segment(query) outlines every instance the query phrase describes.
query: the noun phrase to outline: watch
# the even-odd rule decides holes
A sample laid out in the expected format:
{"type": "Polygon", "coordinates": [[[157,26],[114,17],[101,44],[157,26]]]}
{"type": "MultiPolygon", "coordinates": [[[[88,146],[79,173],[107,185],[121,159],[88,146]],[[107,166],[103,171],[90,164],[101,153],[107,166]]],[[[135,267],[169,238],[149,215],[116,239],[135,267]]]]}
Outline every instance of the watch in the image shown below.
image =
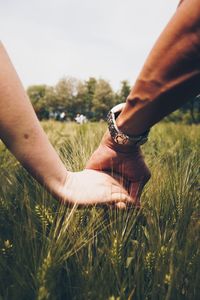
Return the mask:
{"type": "Polygon", "coordinates": [[[126,145],[141,145],[147,142],[148,138],[149,130],[148,130],[142,134],[137,136],[130,136],[124,133],[120,130],[118,128],[116,123],[116,119],[124,107],[126,103],[120,103],[112,108],[109,112],[107,116],[108,127],[110,134],[113,139],[117,144],[126,145]]]}

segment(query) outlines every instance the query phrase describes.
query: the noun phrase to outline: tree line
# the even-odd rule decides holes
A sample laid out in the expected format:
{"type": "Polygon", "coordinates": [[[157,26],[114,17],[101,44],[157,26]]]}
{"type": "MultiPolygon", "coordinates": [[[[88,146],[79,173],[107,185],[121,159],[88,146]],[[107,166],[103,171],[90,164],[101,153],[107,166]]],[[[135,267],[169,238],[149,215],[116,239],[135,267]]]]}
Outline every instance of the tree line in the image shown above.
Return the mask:
{"type": "MultiPolygon", "coordinates": [[[[131,88],[129,82],[126,80],[122,80],[119,91],[115,92],[112,88],[109,82],[103,79],[97,79],[92,77],[85,81],[83,81],[70,77],[65,77],[58,81],[58,82],[55,86],[41,85],[33,85],[28,87],[27,92],[36,113],[40,120],[49,118],[54,112],[65,112],[68,120],[74,120],[74,118],[78,113],[83,114],[90,120],[96,121],[101,119],[105,119],[110,108],[117,104],[125,101],[130,92],[131,88]]],[[[186,121],[186,123],[194,123],[200,122],[200,111],[199,98],[195,98],[187,103],[180,109],[165,119],[167,121],[186,121]]]]}

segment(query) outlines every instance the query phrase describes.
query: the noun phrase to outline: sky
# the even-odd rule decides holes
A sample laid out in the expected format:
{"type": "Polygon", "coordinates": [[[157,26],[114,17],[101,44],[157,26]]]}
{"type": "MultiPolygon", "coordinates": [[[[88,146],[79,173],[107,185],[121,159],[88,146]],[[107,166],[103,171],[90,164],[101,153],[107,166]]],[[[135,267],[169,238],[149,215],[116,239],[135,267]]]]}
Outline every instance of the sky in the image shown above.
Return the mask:
{"type": "Polygon", "coordinates": [[[26,89],[31,84],[42,84],[55,85],[62,77],[71,76],[85,81],[91,76],[108,80],[114,89],[119,90],[121,80],[128,80],[132,85],[139,73],[148,54],[159,35],[174,13],[179,1],[175,0],[61,0],[0,0],[0,37],[26,89]]]}

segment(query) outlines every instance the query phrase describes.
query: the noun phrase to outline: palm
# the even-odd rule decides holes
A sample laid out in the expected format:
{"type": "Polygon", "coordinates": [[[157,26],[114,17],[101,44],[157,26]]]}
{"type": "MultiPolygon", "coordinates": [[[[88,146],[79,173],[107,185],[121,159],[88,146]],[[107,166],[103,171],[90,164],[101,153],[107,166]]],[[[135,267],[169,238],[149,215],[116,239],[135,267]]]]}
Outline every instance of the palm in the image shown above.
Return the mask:
{"type": "Polygon", "coordinates": [[[61,199],[65,202],[72,204],[76,204],[80,206],[91,205],[113,204],[117,202],[123,202],[131,200],[126,190],[111,176],[103,172],[92,170],[86,170],[79,172],[68,172],[68,177],[65,184],[63,189],[61,192],[61,199]]]}

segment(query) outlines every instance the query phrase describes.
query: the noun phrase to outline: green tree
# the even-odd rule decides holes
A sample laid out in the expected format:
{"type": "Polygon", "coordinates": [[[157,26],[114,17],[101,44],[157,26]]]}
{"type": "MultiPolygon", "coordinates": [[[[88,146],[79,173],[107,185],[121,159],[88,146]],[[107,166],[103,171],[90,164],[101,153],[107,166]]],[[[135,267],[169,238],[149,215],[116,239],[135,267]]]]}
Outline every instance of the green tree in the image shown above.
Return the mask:
{"type": "Polygon", "coordinates": [[[96,87],[97,81],[94,77],[90,77],[87,81],[86,80],[84,85],[85,87],[85,93],[83,97],[84,97],[84,112],[88,118],[92,118],[94,115],[94,113],[92,109],[94,96],[96,87]]]}
{"type": "Polygon", "coordinates": [[[82,81],[78,81],[78,79],[75,84],[75,90],[74,88],[75,93],[73,97],[72,108],[72,112],[74,117],[77,113],[86,114],[87,116],[87,101],[86,103],[87,97],[87,89],[85,85],[82,81]]]}
{"type": "Polygon", "coordinates": [[[49,112],[53,112],[53,111],[57,110],[58,103],[57,102],[57,97],[56,93],[55,88],[54,86],[48,86],[46,89],[45,97],[47,108],[49,112]]]}
{"type": "Polygon", "coordinates": [[[79,109],[81,109],[82,105],[82,96],[81,96],[83,92],[83,84],[78,80],[72,77],[67,77],[60,80],[55,87],[55,95],[54,102],[55,100],[54,106],[57,107],[57,110],[64,111],[67,113],[67,117],[73,119],[79,109]]]}
{"type": "Polygon", "coordinates": [[[41,119],[48,118],[49,114],[49,111],[47,103],[46,92],[48,87],[45,85],[32,85],[27,89],[27,93],[30,99],[34,109],[39,119],[41,119]]]}
{"type": "Polygon", "coordinates": [[[73,87],[73,83],[71,78],[67,77],[68,78],[63,78],[56,84],[55,89],[55,102],[56,100],[55,106],[58,108],[56,109],[67,111],[71,116],[71,110],[73,98],[73,92],[74,94],[73,87]]]}
{"type": "Polygon", "coordinates": [[[106,81],[102,79],[101,79],[96,82],[95,90],[92,103],[92,109],[94,113],[94,117],[97,119],[101,119],[101,118],[105,119],[108,112],[110,108],[114,105],[115,99],[113,91],[109,83],[106,81]]]}
{"type": "Polygon", "coordinates": [[[125,102],[127,98],[130,93],[131,89],[129,82],[127,80],[123,80],[122,82],[121,80],[121,86],[119,91],[116,96],[116,102],[119,103],[125,102]]]}
{"type": "Polygon", "coordinates": [[[200,95],[197,95],[197,96],[189,101],[184,105],[180,109],[183,114],[187,114],[186,115],[185,119],[188,119],[188,123],[196,123],[196,124],[200,123],[200,95]]]}

